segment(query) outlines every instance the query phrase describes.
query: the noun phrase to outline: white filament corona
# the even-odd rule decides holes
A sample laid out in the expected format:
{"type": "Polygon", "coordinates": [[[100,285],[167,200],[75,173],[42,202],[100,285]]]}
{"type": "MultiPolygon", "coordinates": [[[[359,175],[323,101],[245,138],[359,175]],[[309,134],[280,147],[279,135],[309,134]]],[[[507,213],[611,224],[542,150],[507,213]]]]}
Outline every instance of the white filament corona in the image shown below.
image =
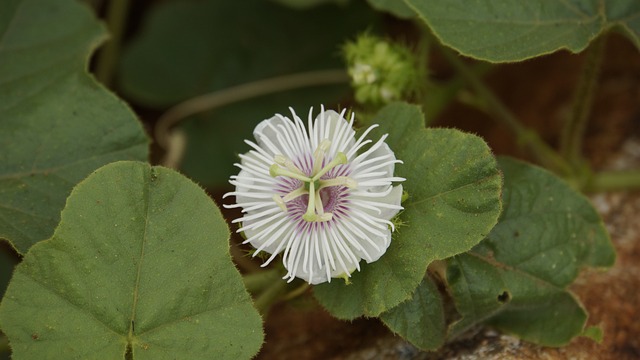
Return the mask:
{"type": "Polygon", "coordinates": [[[262,266],[272,262],[278,254],[283,254],[283,263],[288,272],[284,278],[291,282],[296,276],[314,284],[330,281],[332,277],[349,276],[355,269],[360,270],[359,260],[364,259],[369,263],[378,260],[386,251],[390,244],[393,225],[390,221],[401,209],[402,186],[392,184],[406,179],[393,176],[395,163],[401,163],[384,141],[387,136],[382,136],[376,143],[365,138],[376,125],[370,126],[357,140],[353,129],[354,115],[348,123],[344,117],[345,111],[340,113],[322,108],[320,113],[314,120],[310,109],[307,127],[291,108],[293,119],[278,114],[258,124],[254,131],[256,142],[244,141],[253,149],[241,156],[240,173],[229,182],[237,188],[223,196],[235,196],[236,203],[225,208],[242,208],[243,216],[232,222],[241,224],[237,232],[244,232],[248,242],[257,249],[253,256],[263,251],[272,254],[262,266]]]}

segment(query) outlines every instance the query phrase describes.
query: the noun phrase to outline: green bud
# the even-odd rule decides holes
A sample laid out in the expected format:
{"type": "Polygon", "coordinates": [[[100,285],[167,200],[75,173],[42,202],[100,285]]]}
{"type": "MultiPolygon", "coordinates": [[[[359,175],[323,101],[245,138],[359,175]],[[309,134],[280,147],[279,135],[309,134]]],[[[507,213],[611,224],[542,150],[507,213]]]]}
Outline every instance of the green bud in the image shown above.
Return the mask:
{"type": "Polygon", "coordinates": [[[397,100],[405,98],[416,91],[419,76],[417,68],[417,62],[413,54],[406,46],[390,42],[378,37],[367,34],[362,34],[354,41],[346,44],[343,49],[348,68],[348,72],[352,80],[352,85],[355,91],[355,97],[358,102],[365,104],[382,105],[397,100]]]}

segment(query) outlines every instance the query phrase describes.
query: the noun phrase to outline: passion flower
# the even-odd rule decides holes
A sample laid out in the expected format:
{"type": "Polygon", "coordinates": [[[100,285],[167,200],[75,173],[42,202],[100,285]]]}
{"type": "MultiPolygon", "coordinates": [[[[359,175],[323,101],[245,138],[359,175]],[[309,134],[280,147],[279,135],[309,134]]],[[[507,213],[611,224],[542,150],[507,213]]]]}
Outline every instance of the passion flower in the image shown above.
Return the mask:
{"type": "Polygon", "coordinates": [[[244,141],[253,149],[241,156],[240,173],[231,177],[230,183],[236,187],[235,191],[227,193],[224,197],[235,196],[236,203],[225,207],[242,209],[243,216],[232,222],[242,224],[237,232],[244,232],[246,241],[256,248],[254,256],[262,251],[272,254],[262,266],[269,265],[281,252],[284,266],[288,272],[284,278],[291,282],[296,276],[314,284],[330,281],[332,277],[348,277],[355,269],[359,270],[361,258],[370,263],[378,260],[389,247],[394,226],[390,220],[401,210],[402,186],[392,184],[406,179],[394,176],[395,163],[401,163],[385,142],[386,134],[374,143],[366,137],[376,125],[369,127],[357,138],[353,128],[354,114],[348,123],[344,118],[345,110],[340,113],[322,108],[320,114],[313,120],[313,108],[309,112],[308,127],[291,108],[293,120],[279,114],[258,124],[254,131],[256,142],[244,141]]]}

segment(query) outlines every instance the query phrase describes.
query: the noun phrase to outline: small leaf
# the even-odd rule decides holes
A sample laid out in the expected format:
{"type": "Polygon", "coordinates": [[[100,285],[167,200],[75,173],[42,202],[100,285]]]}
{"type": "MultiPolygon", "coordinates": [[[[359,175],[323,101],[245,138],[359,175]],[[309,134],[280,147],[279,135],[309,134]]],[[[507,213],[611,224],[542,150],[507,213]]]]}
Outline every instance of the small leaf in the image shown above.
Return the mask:
{"type": "Polygon", "coordinates": [[[399,219],[408,226],[400,227],[386,253],[377,261],[371,264],[363,264],[361,271],[352,274],[351,284],[346,286],[338,281],[314,287],[314,292],[318,301],[335,316],[342,318],[354,318],[362,315],[377,316],[410,298],[424,276],[428,266],[432,261],[446,258],[469,250],[486,236],[497,221],[501,208],[501,178],[496,161],[486,143],[479,137],[451,129],[425,129],[423,116],[416,106],[398,103],[383,108],[374,119],[380,126],[371,133],[370,138],[374,139],[388,133],[387,142],[398,158],[405,163],[396,167],[396,174],[407,179],[402,185],[410,197],[403,203],[404,209],[399,219]]]}
{"type": "Polygon", "coordinates": [[[601,344],[603,340],[604,334],[602,328],[598,326],[590,326],[586,328],[585,328],[581,335],[582,336],[589,338],[595,342],[599,344],[601,344]]]}
{"type": "Polygon", "coordinates": [[[476,324],[484,321],[509,333],[513,333],[526,340],[549,346],[562,346],[575,337],[582,334],[587,315],[578,300],[565,288],[573,282],[583,267],[607,267],[612,265],[615,259],[615,253],[601,219],[586,198],[572,189],[564,182],[545,170],[522,162],[507,158],[500,158],[499,163],[505,177],[503,199],[505,208],[500,220],[486,239],[468,253],[449,260],[447,279],[457,308],[463,318],[451,326],[451,333],[455,335],[476,324]]]}
{"type": "Polygon", "coordinates": [[[367,0],[370,5],[375,9],[379,11],[383,11],[388,12],[399,18],[407,19],[415,17],[416,15],[415,11],[410,7],[402,0],[367,0]]]}
{"type": "Polygon", "coordinates": [[[59,220],[60,212],[73,186],[97,168],[112,161],[129,159],[146,160],[148,143],[142,128],[128,107],[92,79],[85,70],[89,53],[106,38],[103,28],[86,7],[74,1],[44,0],[0,1],[0,97],[0,202],[0,238],[8,239],[19,253],[24,253],[36,242],[50,237],[59,220]]]}
{"type": "Polygon", "coordinates": [[[389,311],[381,314],[380,318],[387,327],[413,344],[423,350],[435,350],[444,344],[446,332],[444,314],[444,310],[441,297],[437,287],[433,281],[427,276],[421,283],[414,293],[411,299],[402,303],[389,311]]]}
{"type": "Polygon", "coordinates": [[[503,62],[518,61],[564,49],[577,53],[587,47],[590,41],[612,27],[622,27],[639,48],[640,46],[640,3],[636,0],[529,0],[525,2],[518,0],[510,0],[498,2],[490,0],[471,1],[459,0],[435,0],[431,1],[405,0],[431,28],[444,44],[452,47],[464,55],[493,62],[503,62]]]}
{"type": "Polygon", "coordinates": [[[74,188],[61,215],[61,221],[52,238],[34,245],[18,266],[0,307],[0,322],[9,339],[16,359],[70,358],[123,359],[126,352],[131,359],[202,359],[206,358],[227,359],[249,358],[257,352],[262,341],[261,320],[242,284],[240,276],[231,261],[229,251],[229,230],[218,209],[199,186],[174,171],[136,162],[117,162],[100,168],[74,188]]]}

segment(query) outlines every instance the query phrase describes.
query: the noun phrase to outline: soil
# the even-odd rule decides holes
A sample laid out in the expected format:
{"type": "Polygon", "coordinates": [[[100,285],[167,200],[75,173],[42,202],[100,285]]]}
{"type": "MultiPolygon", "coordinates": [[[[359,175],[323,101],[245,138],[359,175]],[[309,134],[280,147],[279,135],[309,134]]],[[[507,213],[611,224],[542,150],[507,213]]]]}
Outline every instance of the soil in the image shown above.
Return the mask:
{"type": "MultiPolygon", "coordinates": [[[[640,209],[640,191],[590,195],[591,199],[605,221],[618,254],[615,266],[608,271],[586,270],[570,288],[580,298],[590,315],[587,325],[600,325],[606,334],[601,344],[580,337],[564,348],[544,348],[489,329],[482,329],[433,353],[422,352],[388,331],[378,320],[361,318],[351,322],[334,319],[317,305],[310,294],[292,302],[278,305],[272,309],[265,323],[266,342],[256,359],[423,359],[428,360],[471,359],[640,359],[640,223],[636,220],[640,209]]],[[[623,169],[640,168],[640,53],[629,41],[617,35],[611,35],[608,40],[600,78],[585,142],[585,153],[595,169],[623,169]]],[[[529,127],[536,130],[552,145],[557,145],[561,121],[570,113],[573,94],[585,56],[559,52],[554,54],[515,64],[501,65],[486,78],[508,107],[529,127]]],[[[454,127],[476,133],[486,139],[496,154],[506,154],[527,159],[527,153],[519,147],[510,133],[483,113],[457,103],[436,119],[435,126],[454,127]]],[[[443,66],[436,66],[434,76],[446,77],[451,71],[443,66]]],[[[436,57],[435,64],[443,64],[436,57]]]]}

